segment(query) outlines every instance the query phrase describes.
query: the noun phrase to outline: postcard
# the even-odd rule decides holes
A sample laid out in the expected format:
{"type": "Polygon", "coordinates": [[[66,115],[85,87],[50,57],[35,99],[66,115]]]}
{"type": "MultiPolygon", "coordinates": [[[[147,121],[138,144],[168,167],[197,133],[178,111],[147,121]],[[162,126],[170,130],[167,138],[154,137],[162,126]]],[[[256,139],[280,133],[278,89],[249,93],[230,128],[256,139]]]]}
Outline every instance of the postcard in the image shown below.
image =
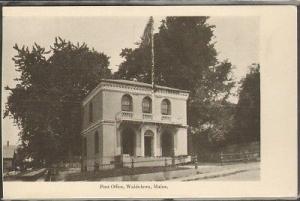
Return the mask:
{"type": "Polygon", "coordinates": [[[72,7],[65,6],[39,7],[3,7],[2,79],[2,129],[3,181],[4,199],[105,198],[244,198],[297,197],[297,43],[296,8],[292,6],[118,6],[72,7]]]}

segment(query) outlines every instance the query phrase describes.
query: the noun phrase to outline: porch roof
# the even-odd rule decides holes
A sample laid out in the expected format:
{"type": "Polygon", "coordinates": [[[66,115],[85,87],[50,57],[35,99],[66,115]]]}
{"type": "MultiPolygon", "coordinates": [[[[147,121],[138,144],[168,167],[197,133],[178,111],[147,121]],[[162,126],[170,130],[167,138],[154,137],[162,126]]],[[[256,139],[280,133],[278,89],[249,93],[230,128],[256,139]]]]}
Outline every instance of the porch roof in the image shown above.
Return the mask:
{"type": "Polygon", "coordinates": [[[188,127],[188,125],[185,125],[181,123],[173,122],[162,121],[146,120],[148,121],[137,120],[131,119],[133,120],[127,119],[123,119],[121,120],[117,120],[121,123],[125,123],[142,124],[158,124],[168,126],[173,126],[184,127],[188,127]]]}

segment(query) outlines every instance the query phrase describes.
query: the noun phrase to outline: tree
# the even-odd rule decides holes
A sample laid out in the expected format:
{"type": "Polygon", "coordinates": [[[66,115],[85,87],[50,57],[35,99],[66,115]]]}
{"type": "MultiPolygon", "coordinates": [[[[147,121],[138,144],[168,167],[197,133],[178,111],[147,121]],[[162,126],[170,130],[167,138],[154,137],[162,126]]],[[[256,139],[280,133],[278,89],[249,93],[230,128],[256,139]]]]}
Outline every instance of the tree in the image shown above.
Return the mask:
{"type": "MultiPolygon", "coordinates": [[[[156,84],[164,85],[190,91],[190,98],[188,104],[188,124],[192,127],[191,132],[193,133],[203,130],[199,128],[206,124],[214,124],[219,114],[212,112],[217,110],[212,108],[220,106],[214,102],[218,102],[225,104],[228,97],[234,84],[231,71],[232,67],[231,63],[226,60],[221,62],[217,60],[217,53],[212,40],[214,36],[213,31],[215,26],[207,24],[208,17],[167,17],[162,22],[159,28],[159,32],[154,35],[155,80],[156,84]]],[[[122,49],[121,56],[125,59],[114,76],[123,79],[136,79],[143,82],[151,83],[151,50],[149,46],[139,46],[134,49],[122,49]]]]}
{"type": "Polygon", "coordinates": [[[236,108],[235,121],[235,133],[234,138],[239,142],[243,142],[260,141],[260,64],[254,64],[250,67],[250,71],[245,78],[241,80],[241,86],[239,92],[239,100],[236,108]]]}
{"type": "Polygon", "coordinates": [[[31,50],[27,47],[15,45],[14,48],[17,52],[17,55],[13,57],[16,69],[20,73],[20,77],[16,79],[18,83],[15,88],[6,87],[10,92],[7,103],[4,117],[11,116],[22,131],[19,133],[22,144],[23,150],[36,161],[41,163],[45,161],[50,163],[66,159],[70,155],[79,155],[81,150],[80,146],[81,106],[81,102],[86,95],[98,84],[101,78],[106,78],[111,76],[111,72],[108,68],[109,63],[109,59],[105,54],[97,52],[93,49],[88,48],[86,44],[74,44],[57,37],[49,52],[35,43],[31,50]]]}

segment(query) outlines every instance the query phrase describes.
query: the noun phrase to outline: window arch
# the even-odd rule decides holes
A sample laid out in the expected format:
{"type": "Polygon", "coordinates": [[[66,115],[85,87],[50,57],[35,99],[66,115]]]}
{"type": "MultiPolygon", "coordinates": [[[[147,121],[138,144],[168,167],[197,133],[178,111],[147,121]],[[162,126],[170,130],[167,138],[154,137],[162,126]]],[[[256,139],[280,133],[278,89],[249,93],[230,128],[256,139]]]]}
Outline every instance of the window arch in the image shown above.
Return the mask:
{"type": "Polygon", "coordinates": [[[132,111],[132,97],[129,95],[127,94],[123,96],[121,102],[121,107],[122,111],[132,111]]]}
{"type": "Polygon", "coordinates": [[[145,113],[152,113],[152,102],[151,98],[147,97],[145,97],[142,102],[142,112],[145,113]]]}
{"type": "Polygon", "coordinates": [[[169,100],[168,99],[164,99],[161,103],[161,114],[166,115],[171,115],[171,104],[169,100]]]}

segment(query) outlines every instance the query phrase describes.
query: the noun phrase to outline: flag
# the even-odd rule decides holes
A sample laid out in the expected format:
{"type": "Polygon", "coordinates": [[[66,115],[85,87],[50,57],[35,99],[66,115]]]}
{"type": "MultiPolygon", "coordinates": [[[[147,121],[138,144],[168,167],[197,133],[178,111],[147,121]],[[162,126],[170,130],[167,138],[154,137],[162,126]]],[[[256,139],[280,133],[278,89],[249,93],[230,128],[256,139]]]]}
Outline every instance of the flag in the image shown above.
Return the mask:
{"type": "Polygon", "coordinates": [[[151,16],[146,26],[142,37],[142,41],[141,46],[147,46],[151,45],[152,41],[153,29],[153,25],[154,21],[152,16],[151,16]]]}

